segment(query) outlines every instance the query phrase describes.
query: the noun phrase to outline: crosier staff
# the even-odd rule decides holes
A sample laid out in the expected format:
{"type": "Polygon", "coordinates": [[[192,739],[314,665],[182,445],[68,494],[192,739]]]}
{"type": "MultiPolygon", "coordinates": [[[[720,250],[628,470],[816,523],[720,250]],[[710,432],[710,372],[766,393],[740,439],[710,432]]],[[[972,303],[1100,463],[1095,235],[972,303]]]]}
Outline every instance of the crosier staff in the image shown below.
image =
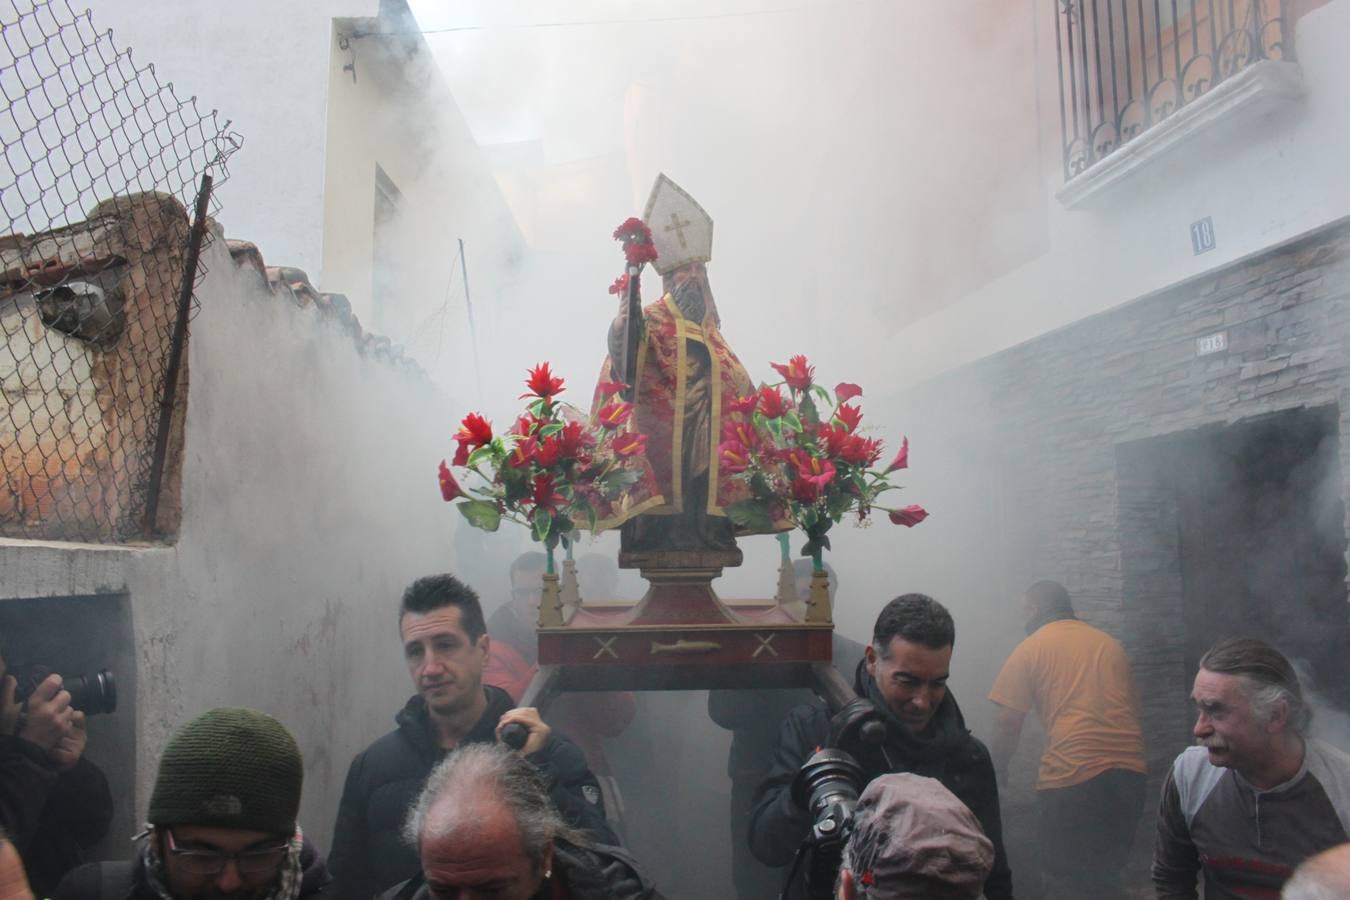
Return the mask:
{"type": "Polygon", "coordinates": [[[640,219],[634,217],[628,219],[615,230],[613,237],[622,242],[627,264],[625,274],[619,282],[624,289],[625,295],[620,314],[624,325],[624,337],[622,345],[622,358],[616,361],[616,374],[625,386],[622,393],[623,399],[631,403],[635,400],[638,350],[645,324],[641,309],[640,278],[642,266],[658,258],[650,230],[640,219]]]}

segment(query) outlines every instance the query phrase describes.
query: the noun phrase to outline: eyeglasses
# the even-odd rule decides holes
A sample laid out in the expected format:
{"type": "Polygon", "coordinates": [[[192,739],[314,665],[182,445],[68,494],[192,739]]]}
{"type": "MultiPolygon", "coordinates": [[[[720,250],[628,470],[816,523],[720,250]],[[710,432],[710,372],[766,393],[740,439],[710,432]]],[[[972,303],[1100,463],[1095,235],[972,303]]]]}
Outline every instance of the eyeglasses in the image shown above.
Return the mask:
{"type": "Polygon", "coordinates": [[[216,850],[181,849],[176,846],[172,831],[165,830],[168,852],[187,873],[203,876],[216,876],[222,873],[230,861],[234,862],[241,877],[267,875],[275,873],[289,849],[289,842],[270,847],[254,848],[232,853],[216,850]]]}

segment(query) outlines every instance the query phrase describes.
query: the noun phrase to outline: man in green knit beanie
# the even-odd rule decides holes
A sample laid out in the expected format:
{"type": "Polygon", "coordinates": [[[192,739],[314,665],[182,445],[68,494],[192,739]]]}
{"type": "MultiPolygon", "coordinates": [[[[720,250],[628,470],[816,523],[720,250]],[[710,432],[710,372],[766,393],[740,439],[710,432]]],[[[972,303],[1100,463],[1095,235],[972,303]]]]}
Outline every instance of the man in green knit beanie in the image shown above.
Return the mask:
{"type": "Polygon", "coordinates": [[[161,757],[147,816],[148,823],[135,860],[87,865],[69,873],[53,895],[60,900],[95,900],[113,896],[130,900],[298,900],[315,896],[329,880],[323,860],[304,840],[296,821],[303,778],[302,758],[294,738],[280,722],[262,712],[241,708],[216,708],[186,723],[172,736],[161,757]]]}

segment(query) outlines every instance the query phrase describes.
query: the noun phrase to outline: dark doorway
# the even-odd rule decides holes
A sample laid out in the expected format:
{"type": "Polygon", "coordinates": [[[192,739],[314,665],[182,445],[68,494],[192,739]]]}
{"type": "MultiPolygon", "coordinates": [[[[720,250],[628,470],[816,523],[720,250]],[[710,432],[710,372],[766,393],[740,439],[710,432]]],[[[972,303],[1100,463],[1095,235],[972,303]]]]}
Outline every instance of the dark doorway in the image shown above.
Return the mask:
{"type": "Polygon", "coordinates": [[[1294,409],[1232,425],[1204,430],[1178,445],[1175,483],[1185,632],[1185,666],[1190,678],[1205,650],[1219,639],[1241,636],[1261,636],[1304,665],[1316,688],[1342,704],[1350,673],[1347,658],[1345,535],[1336,409],[1294,409]]]}
{"type": "Polygon", "coordinates": [[[136,727],[137,665],[129,597],[124,591],[90,595],[0,599],[0,648],[7,666],[41,665],[66,677],[111,669],[116,682],[117,706],[114,713],[90,716],[87,721],[88,743],[84,756],[106,774],[113,799],[114,815],[106,838],[88,855],[94,859],[127,858],[135,847],[128,838],[137,830],[138,812],[133,805],[137,760],[136,727]]]}
{"type": "Polygon", "coordinates": [[[1338,412],[1335,407],[1296,408],[1242,421],[1120,445],[1117,449],[1118,512],[1125,606],[1125,640],[1141,690],[1143,723],[1153,763],[1165,765],[1190,738],[1192,716],[1187,700],[1199,659],[1208,647],[1226,637],[1255,636],[1271,642],[1294,661],[1307,687],[1324,703],[1350,709],[1350,632],[1346,612],[1346,545],[1338,412]]]}

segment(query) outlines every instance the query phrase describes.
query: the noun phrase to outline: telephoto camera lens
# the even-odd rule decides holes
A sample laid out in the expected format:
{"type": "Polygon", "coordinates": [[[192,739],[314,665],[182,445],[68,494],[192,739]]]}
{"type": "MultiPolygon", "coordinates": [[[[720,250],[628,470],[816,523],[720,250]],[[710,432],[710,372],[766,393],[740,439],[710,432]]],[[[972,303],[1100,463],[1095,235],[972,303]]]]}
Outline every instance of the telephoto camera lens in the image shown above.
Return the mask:
{"type": "Polygon", "coordinates": [[[793,783],[793,800],[809,811],[813,821],[812,837],[819,841],[843,840],[846,836],[865,775],[852,756],[842,750],[831,748],[817,751],[800,769],[793,783]]]}
{"type": "MultiPolygon", "coordinates": [[[[71,707],[88,715],[108,714],[115,711],[117,702],[116,683],[112,672],[106,668],[91,676],[80,674],[62,677],[62,686],[71,696],[71,707]]],[[[34,664],[13,669],[7,672],[16,678],[15,701],[26,702],[36,687],[52,674],[53,670],[46,665],[34,664]]]]}
{"type": "Polygon", "coordinates": [[[71,695],[71,705],[74,709],[82,711],[88,715],[109,714],[115,711],[117,702],[116,684],[112,672],[106,668],[91,676],[77,675],[63,679],[63,687],[71,695]]]}

